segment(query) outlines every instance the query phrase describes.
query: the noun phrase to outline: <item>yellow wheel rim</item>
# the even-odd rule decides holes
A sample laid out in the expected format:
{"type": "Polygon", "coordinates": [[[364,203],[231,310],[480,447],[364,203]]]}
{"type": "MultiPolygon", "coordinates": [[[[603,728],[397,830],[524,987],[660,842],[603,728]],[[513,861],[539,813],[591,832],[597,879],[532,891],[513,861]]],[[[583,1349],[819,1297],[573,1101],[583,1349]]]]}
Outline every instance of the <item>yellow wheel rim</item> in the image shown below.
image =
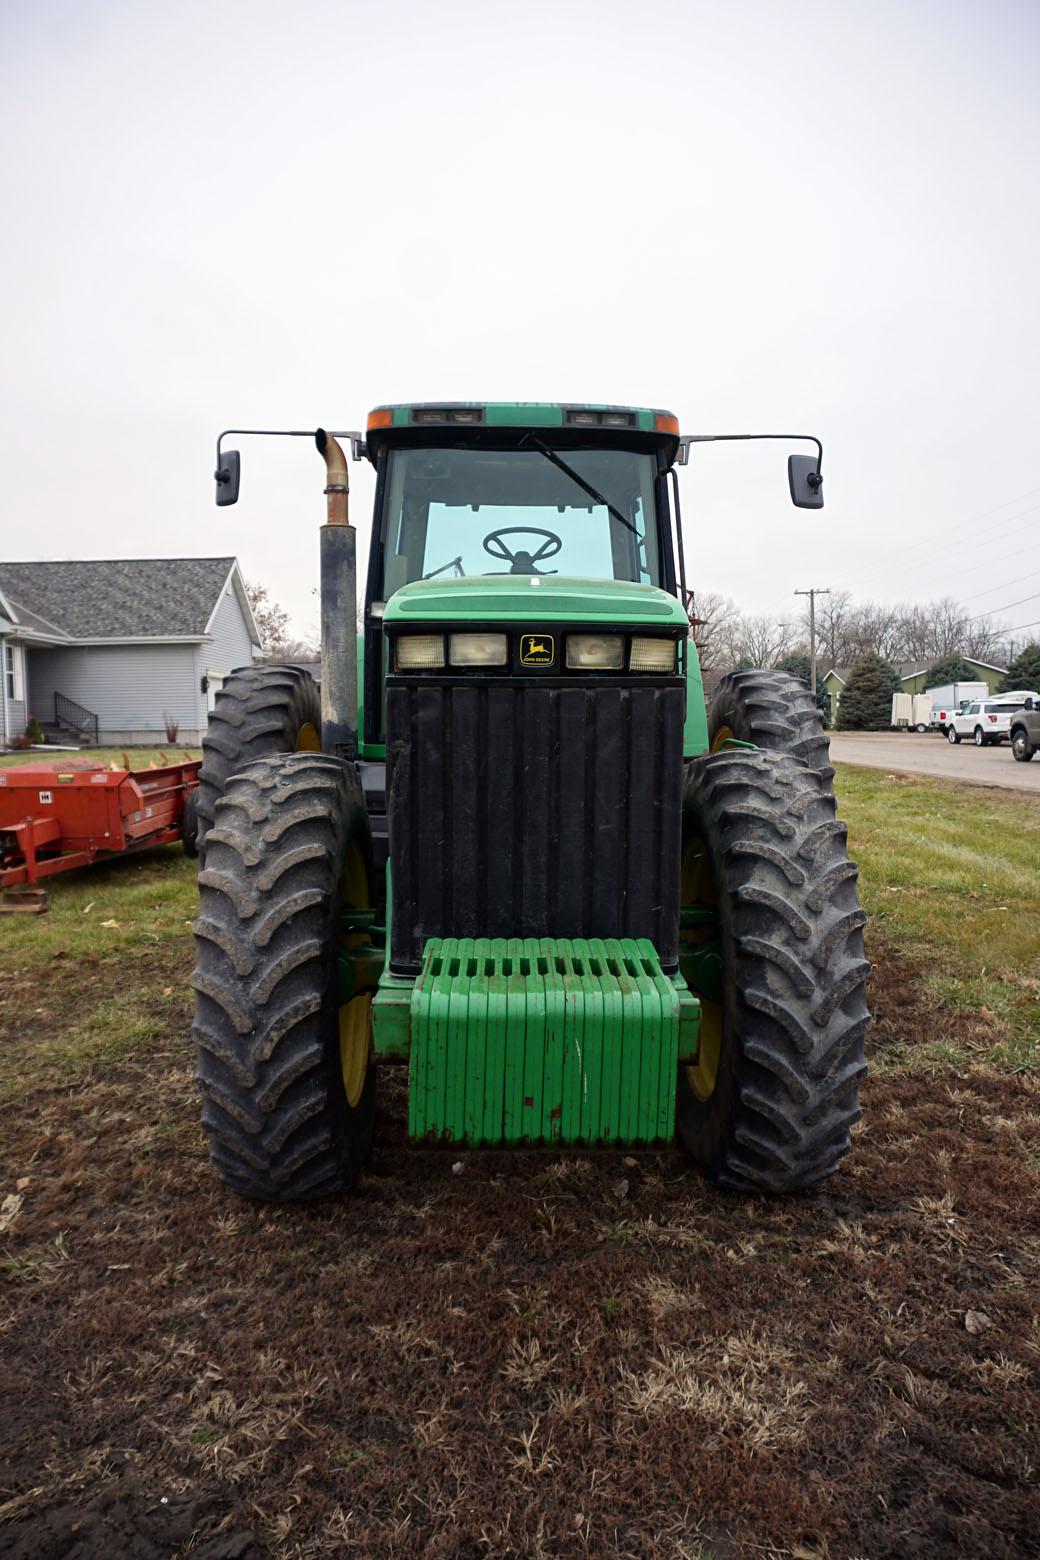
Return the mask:
{"type": "MultiPolygon", "coordinates": [[[[360,993],[338,1009],[340,1063],[344,1090],[350,1107],[356,1107],[361,1099],[368,1071],[371,1045],[371,1021],[372,991],[360,993]]],[[[368,878],[362,853],[355,843],[348,848],[342,878],[341,903],[343,910],[370,908],[368,878]]],[[[349,948],[367,942],[367,933],[347,933],[341,937],[342,946],[349,948]]]]}
{"type": "Polygon", "coordinates": [[[313,723],[307,722],[298,730],[295,746],[295,752],[321,752],[320,736],[313,723]]]}
{"type": "MultiPolygon", "coordinates": [[[[699,1100],[706,1101],[714,1091],[717,1079],[723,1032],[723,1006],[695,991],[701,1004],[701,1017],[697,1061],[685,1069],[690,1088],[699,1100]]],[[[718,900],[717,886],[705,843],[696,837],[684,849],[681,870],[681,901],[684,906],[699,905],[716,908],[718,900]]],[[[711,927],[692,927],[684,930],[681,935],[683,941],[696,944],[710,939],[715,933],[711,927]]],[[[728,733],[728,728],[722,728],[715,741],[724,733],[728,733]]]]}
{"type": "Polygon", "coordinates": [[[370,1025],[372,994],[368,992],[359,995],[339,1009],[339,1034],[340,1062],[344,1089],[349,1105],[356,1108],[361,1098],[368,1070],[370,1046],[370,1025]]]}
{"type": "Polygon", "coordinates": [[[720,751],[727,742],[735,740],[733,730],[729,727],[723,724],[717,731],[711,741],[710,750],[713,753],[720,751]]]}

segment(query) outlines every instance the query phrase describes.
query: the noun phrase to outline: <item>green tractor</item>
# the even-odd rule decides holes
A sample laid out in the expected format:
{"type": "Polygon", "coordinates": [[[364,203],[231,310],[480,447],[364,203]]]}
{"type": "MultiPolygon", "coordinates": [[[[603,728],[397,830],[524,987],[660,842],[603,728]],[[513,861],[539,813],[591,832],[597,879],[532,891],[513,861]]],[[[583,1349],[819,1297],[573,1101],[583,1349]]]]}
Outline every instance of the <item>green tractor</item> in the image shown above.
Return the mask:
{"type": "MultiPolygon", "coordinates": [[[[668,412],[552,403],[381,406],[361,434],[338,435],[376,469],[375,505],[360,637],[346,454],[334,434],[311,434],[326,463],[328,518],[321,531],[321,685],[294,666],[248,666],[225,680],[210,719],[198,794],[200,859],[194,1030],[204,1125],[221,1180],[243,1195],[279,1202],[338,1193],[354,1184],[370,1149],[378,1069],[408,1067],[410,1140],[418,1146],[660,1149],[679,1140],[717,1185],[752,1192],[797,1192],[833,1173],[851,1144],[868,1022],[863,923],[818,712],[807,687],[777,670],[740,671],[723,679],[708,712],[689,626],[677,472],[694,444],[668,412]]],[[[791,497],[802,508],[822,506],[822,446],[788,460],[791,497]]],[[[237,501],[241,462],[217,444],[217,503],[237,501]]]]}

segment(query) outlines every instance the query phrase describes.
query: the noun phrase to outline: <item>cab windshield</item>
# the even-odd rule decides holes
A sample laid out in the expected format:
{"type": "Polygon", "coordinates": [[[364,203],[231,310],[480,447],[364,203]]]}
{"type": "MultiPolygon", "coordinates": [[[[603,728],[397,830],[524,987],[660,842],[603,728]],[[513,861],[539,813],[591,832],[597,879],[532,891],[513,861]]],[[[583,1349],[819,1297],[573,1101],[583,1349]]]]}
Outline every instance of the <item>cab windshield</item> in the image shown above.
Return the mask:
{"type": "Polygon", "coordinates": [[[502,450],[438,448],[390,451],[384,511],[383,600],[405,584],[423,578],[504,574],[561,574],[657,584],[662,583],[654,503],[655,457],[650,454],[603,448],[570,448],[553,451],[586,486],[555,464],[543,447],[502,450]],[[606,502],[599,504],[586,489],[591,488],[606,502]]]}

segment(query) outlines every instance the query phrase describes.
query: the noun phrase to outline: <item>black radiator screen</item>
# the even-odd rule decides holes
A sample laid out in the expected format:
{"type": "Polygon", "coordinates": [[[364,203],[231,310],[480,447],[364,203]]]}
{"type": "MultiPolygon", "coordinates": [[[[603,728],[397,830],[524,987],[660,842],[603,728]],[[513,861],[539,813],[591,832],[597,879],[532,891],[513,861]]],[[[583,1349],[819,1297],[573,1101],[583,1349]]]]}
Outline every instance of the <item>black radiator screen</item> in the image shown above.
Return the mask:
{"type": "Polygon", "coordinates": [[[547,937],[647,937],[653,941],[666,972],[677,964],[684,689],[679,682],[628,684],[541,678],[523,682],[475,678],[454,682],[395,676],[387,681],[387,809],[392,877],[391,966],[398,973],[417,973],[425,941],[432,936],[547,937]]]}

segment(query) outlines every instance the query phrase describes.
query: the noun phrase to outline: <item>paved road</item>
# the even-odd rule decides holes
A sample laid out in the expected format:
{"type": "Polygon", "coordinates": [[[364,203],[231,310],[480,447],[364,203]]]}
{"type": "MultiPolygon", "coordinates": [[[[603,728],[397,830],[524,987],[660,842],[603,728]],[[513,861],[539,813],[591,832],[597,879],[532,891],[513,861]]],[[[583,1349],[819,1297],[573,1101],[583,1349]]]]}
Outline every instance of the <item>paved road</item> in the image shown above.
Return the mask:
{"type": "Polygon", "coordinates": [[[1029,764],[1015,762],[1007,741],[996,747],[976,749],[972,743],[963,741],[955,747],[938,734],[893,733],[830,733],[831,760],[900,772],[939,776],[962,783],[1001,787],[1040,796],[1040,752],[1029,764]]]}

